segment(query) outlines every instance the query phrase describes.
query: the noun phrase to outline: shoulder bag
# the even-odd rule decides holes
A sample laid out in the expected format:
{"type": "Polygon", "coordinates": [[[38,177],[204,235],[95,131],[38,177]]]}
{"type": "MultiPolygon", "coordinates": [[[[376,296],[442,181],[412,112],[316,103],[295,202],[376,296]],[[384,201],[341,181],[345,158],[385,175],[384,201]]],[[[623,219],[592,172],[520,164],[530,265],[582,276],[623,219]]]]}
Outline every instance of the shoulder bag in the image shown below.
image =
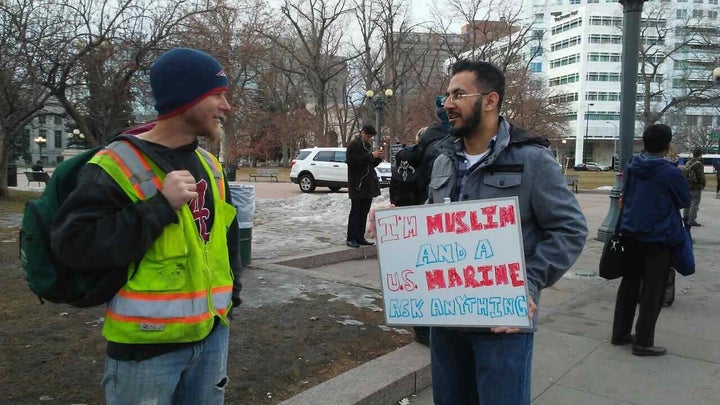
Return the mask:
{"type": "Polygon", "coordinates": [[[623,207],[621,206],[613,235],[609,240],[605,242],[601,255],[599,263],[599,276],[608,280],[616,279],[623,276],[623,256],[625,248],[625,244],[621,233],[620,232],[620,224],[622,220],[623,207]]]}
{"type": "Polygon", "coordinates": [[[673,265],[679,274],[686,276],[691,275],[695,273],[695,264],[692,239],[689,227],[683,224],[683,230],[684,242],[673,249],[673,265]]]}

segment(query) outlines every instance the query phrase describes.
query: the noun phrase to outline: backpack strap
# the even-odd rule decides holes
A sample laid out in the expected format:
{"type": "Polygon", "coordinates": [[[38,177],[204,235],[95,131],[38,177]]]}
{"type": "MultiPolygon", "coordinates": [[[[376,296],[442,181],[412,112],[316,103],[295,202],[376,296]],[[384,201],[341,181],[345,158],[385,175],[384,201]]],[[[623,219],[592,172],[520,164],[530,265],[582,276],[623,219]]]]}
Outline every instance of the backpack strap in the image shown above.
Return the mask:
{"type": "Polygon", "coordinates": [[[162,188],[162,184],[160,179],[154,172],[150,163],[140,150],[129,142],[120,140],[113,142],[104,149],[97,153],[100,155],[105,155],[112,159],[121,169],[130,182],[140,198],[145,199],[149,198],[162,188]]]}
{"type": "Polygon", "coordinates": [[[214,178],[217,184],[220,196],[224,201],[226,192],[225,187],[225,183],[223,179],[222,168],[220,162],[211,153],[204,149],[199,146],[196,150],[198,154],[206,163],[212,172],[214,178]]]}

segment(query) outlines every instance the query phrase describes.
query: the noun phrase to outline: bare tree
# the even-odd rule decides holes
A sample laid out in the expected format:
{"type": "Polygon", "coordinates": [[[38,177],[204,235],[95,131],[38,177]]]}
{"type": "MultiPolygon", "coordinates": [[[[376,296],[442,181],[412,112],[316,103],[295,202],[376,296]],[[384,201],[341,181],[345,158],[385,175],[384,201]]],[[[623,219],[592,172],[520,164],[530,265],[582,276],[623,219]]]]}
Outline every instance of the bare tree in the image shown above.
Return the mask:
{"type": "Polygon", "coordinates": [[[706,25],[699,17],[685,16],[683,23],[670,25],[668,20],[677,18],[677,13],[665,3],[658,3],[646,8],[647,17],[642,20],[639,74],[639,111],[644,127],[664,120],[664,116],[676,110],[681,111],[689,107],[713,107],[717,109],[720,102],[720,91],[711,76],[713,68],[720,64],[720,59],[714,51],[720,38],[720,29],[715,25],[706,25]],[[668,80],[668,69],[682,72],[681,77],[668,80]]]}
{"type": "Polygon", "coordinates": [[[0,198],[7,196],[7,175],[10,146],[22,136],[23,129],[42,108],[49,95],[48,91],[37,84],[32,67],[37,61],[37,54],[31,54],[27,46],[27,42],[37,40],[47,35],[51,35],[50,28],[42,22],[33,21],[32,16],[41,5],[29,0],[9,0],[0,3],[0,198]]]}
{"type": "Polygon", "coordinates": [[[345,17],[350,11],[344,0],[314,0],[306,1],[294,0],[285,2],[281,9],[284,20],[281,22],[289,24],[288,30],[279,36],[268,36],[278,49],[282,49],[292,62],[274,66],[277,68],[301,78],[312,97],[312,110],[316,117],[315,134],[315,142],[326,145],[337,145],[337,139],[330,139],[328,132],[328,106],[333,98],[338,99],[342,97],[335,94],[329,98],[331,88],[342,88],[331,83],[335,80],[339,80],[342,74],[347,71],[347,63],[358,55],[341,56],[341,52],[345,41],[345,17]],[[289,30],[292,34],[288,35],[289,30]]]}

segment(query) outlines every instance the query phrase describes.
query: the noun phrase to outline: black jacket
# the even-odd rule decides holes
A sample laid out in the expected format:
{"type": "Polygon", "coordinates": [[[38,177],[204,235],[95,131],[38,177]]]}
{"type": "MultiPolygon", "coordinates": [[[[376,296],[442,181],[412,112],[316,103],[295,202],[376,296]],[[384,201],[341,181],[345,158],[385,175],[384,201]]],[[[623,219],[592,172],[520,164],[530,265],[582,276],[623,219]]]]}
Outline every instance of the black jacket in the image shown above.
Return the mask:
{"type": "Polygon", "coordinates": [[[418,144],[409,146],[399,151],[395,157],[395,163],[392,169],[392,176],[390,184],[390,202],[397,206],[419,205],[424,203],[427,198],[427,189],[432,171],[432,166],[435,159],[440,153],[439,142],[452,142],[455,138],[448,136],[450,131],[441,124],[436,124],[425,129],[420,137],[418,144]]]}
{"type": "MultiPolygon", "coordinates": [[[[79,271],[94,272],[104,272],[106,276],[102,283],[107,286],[108,300],[127,282],[127,269],[130,264],[141,260],[147,250],[169,224],[178,221],[177,215],[162,194],[158,193],[146,200],[134,203],[106,172],[97,165],[87,164],[80,172],[77,185],[57,213],[51,232],[52,248],[60,261],[79,271]]],[[[174,149],[130,137],[125,137],[138,147],[165,171],[187,169],[197,178],[203,178],[210,181],[195,152],[197,142],[174,149]]],[[[109,342],[107,355],[118,360],[141,360],[176,349],[184,344],[154,345],[123,345],[109,342]]],[[[230,266],[234,274],[233,303],[239,306],[240,278],[242,268],[239,245],[239,230],[236,217],[227,232],[230,266]]],[[[207,191],[205,205],[212,208],[212,195],[207,191]]],[[[231,195],[226,181],[226,201],[231,204],[231,195]]],[[[212,216],[206,222],[212,224],[212,216]]]]}
{"type": "Polygon", "coordinates": [[[349,198],[354,199],[370,199],[380,195],[380,185],[374,168],[381,162],[381,159],[372,157],[372,144],[363,140],[360,134],[350,141],[347,147],[347,152],[346,156],[348,169],[348,184],[349,198]]]}

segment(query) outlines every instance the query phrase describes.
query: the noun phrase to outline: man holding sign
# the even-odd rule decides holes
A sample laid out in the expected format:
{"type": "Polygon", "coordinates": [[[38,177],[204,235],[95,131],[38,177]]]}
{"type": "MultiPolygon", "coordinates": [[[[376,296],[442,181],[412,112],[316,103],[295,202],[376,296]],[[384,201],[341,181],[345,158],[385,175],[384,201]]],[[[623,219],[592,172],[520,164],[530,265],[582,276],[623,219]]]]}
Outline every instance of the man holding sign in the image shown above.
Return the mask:
{"type": "Polygon", "coordinates": [[[451,404],[529,404],[533,336],[540,290],[556,283],[576,260],[581,252],[587,236],[587,225],[576,198],[568,188],[560,167],[552,156],[547,139],[531,137],[524,129],[510,125],[499,113],[505,92],[505,77],[498,68],[487,62],[460,60],[454,64],[444,104],[450,120],[451,132],[457,139],[453,142],[443,144],[441,153],[435,161],[429,186],[429,203],[455,202],[516,197],[522,234],[522,247],[525,265],[528,311],[534,327],[525,329],[509,326],[467,328],[431,327],[431,357],[434,401],[436,405],[451,404]]]}

